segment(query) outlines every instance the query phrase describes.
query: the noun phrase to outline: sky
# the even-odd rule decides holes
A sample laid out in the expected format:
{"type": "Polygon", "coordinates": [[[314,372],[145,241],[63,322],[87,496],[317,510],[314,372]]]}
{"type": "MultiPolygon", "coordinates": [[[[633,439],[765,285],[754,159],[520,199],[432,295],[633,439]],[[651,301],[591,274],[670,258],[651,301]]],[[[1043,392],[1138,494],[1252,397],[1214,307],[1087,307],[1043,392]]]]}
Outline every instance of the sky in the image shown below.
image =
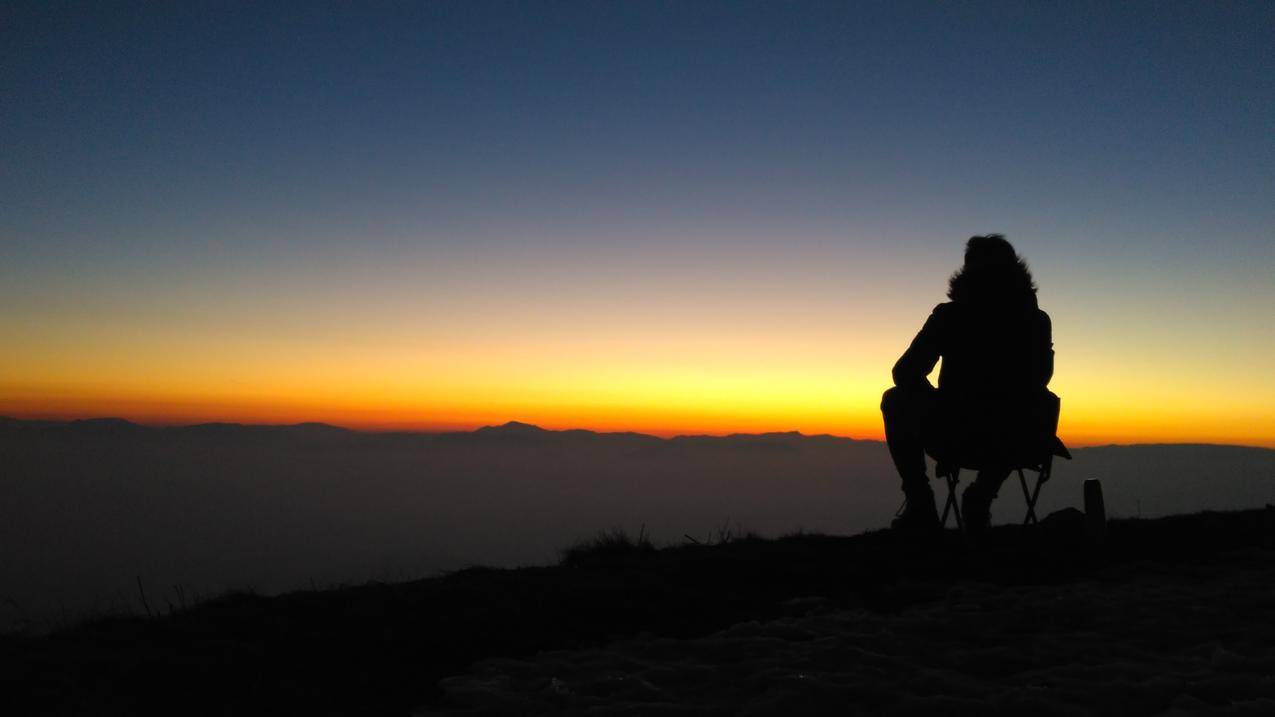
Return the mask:
{"type": "Polygon", "coordinates": [[[1069,442],[1223,442],[1275,446],[1275,6],[1269,3],[467,2],[407,3],[4,3],[0,26],[0,416],[41,417],[120,416],[147,423],[324,421],[363,429],[462,429],[514,419],[545,425],[672,434],[787,430],[880,439],[879,401],[892,365],[943,293],[970,234],[1004,232],[1030,263],[1053,322],[1062,437],[1069,442]]]}

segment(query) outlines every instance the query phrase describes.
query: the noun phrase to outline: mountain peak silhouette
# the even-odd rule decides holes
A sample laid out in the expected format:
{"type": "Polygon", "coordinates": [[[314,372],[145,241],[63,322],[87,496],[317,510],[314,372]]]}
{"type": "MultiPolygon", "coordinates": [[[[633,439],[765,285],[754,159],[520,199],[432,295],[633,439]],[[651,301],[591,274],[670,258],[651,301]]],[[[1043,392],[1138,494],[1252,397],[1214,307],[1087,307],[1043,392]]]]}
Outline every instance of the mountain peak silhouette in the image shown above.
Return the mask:
{"type": "Polygon", "coordinates": [[[74,429],[99,433],[116,433],[143,429],[145,427],[126,419],[115,417],[104,417],[73,420],[66,425],[74,429]]]}
{"type": "Polygon", "coordinates": [[[496,435],[537,436],[547,434],[552,432],[535,425],[512,420],[498,426],[485,426],[478,429],[474,432],[479,434],[496,435]]]}

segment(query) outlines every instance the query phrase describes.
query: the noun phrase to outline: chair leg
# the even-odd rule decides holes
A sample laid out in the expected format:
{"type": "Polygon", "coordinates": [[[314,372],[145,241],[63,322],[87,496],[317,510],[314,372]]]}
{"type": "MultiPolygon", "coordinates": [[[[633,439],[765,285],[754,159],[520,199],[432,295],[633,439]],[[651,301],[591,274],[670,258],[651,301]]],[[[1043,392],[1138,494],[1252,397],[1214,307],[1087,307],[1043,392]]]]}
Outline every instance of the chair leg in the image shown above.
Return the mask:
{"type": "Polygon", "coordinates": [[[1038,524],[1038,519],[1035,510],[1035,506],[1038,499],[1042,483],[1047,479],[1047,473],[1044,469],[1038,474],[1034,489],[1030,491],[1023,471],[1020,467],[1017,471],[1023,492],[1026,504],[1026,514],[1024,518],[1023,525],[1034,524],[1038,524]]]}
{"type": "Polygon", "coordinates": [[[1052,472],[1052,456],[1042,464],[1042,465],[1037,477],[1030,504],[1034,517],[1035,513],[1035,509],[1043,484],[1051,478],[1052,472]]]}
{"type": "Polygon", "coordinates": [[[963,520],[961,515],[957,498],[957,487],[959,480],[959,469],[954,469],[946,478],[948,493],[941,519],[941,525],[945,528],[949,513],[954,515],[958,530],[963,530],[963,520]]]}

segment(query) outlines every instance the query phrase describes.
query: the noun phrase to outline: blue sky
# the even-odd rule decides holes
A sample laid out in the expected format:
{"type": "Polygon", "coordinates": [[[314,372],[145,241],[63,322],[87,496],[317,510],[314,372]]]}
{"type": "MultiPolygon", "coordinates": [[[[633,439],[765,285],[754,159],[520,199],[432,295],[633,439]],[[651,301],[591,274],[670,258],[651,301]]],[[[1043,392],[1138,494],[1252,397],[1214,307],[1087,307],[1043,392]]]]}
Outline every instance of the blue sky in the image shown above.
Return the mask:
{"type": "MultiPolygon", "coordinates": [[[[477,283],[505,304],[527,297],[606,307],[608,288],[637,276],[627,300],[693,305],[753,286],[775,286],[764,300],[801,306],[843,300],[913,326],[938,299],[967,235],[1004,231],[1034,264],[1044,300],[1065,327],[1100,324],[1072,338],[1101,352],[1131,331],[1153,347],[1206,339],[1234,357],[1275,348],[1270,330],[1253,325],[1275,307],[1275,141],[1275,7],[1267,3],[437,3],[251,4],[10,3],[0,13],[0,147],[0,283],[4,334],[28,348],[10,369],[26,375],[57,345],[96,346],[74,340],[77,325],[105,321],[177,332],[183,319],[156,314],[156,305],[182,306],[212,324],[230,327],[254,306],[288,324],[342,314],[337,300],[382,317],[426,305],[464,320],[477,283]],[[65,327],[61,345],[31,326],[65,327]],[[840,285],[867,287],[851,298],[840,285]]],[[[500,322],[489,307],[469,317],[476,324],[500,322]]],[[[1136,347],[1123,346],[1112,360],[1129,360],[1136,347]]],[[[738,311],[761,310],[744,297],[738,311]]]]}

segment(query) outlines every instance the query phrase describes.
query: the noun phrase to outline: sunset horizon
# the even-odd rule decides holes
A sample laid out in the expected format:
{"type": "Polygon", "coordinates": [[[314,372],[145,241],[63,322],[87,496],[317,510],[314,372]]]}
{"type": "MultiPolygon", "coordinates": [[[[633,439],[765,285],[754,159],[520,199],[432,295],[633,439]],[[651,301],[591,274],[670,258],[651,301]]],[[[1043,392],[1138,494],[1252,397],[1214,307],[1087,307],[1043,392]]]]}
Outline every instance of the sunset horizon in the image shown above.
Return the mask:
{"type": "MultiPolygon", "coordinates": [[[[149,411],[108,410],[80,412],[0,410],[0,418],[27,421],[71,422],[118,419],[146,427],[177,428],[211,424],[239,424],[249,426],[284,427],[308,424],[319,424],[352,431],[372,433],[392,433],[399,432],[428,434],[473,431],[483,428],[502,427],[508,424],[523,424],[549,431],[586,431],[598,433],[634,433],[663,438],[797,433],[804,436],[829,436],[860,441],[884,441],[884,433],[880,426],[857,432],[846,428],[849,424],[832,425],[825,429],[818,424],[808,427],[756,420],[725,423],[691,422],[670,425],[626,420],[621,415],[613,419],[591,421],[552,417],[539,418],[513,414],[500,418],[494,416],[480,419],[443,421],[406,418],[391,419],[349,418],[349,414],[271,410],[258,413],[227,411],[157,413],[149,411]]],[[[1275,448],[1275,441],[1256,437],[1250,442],[1221,435],[1211,436],[1198,431],[1176,433],[1132,430],[1126,433],[1089,434],[1062,426],[1058,434],[1068,446],[1080,448],[1113,445],[1165,444],[1202,445],[1228,445],[1275,448]]]]}
{"type": "Polygon", "coordinates": [[[141,421],[329,422],[360,427],[468,427],[519,416],[536,423],[669,433],[789,430],[880,438],[880,395],[891,385],[890,368],[945,293],[968,236],[1002,232],[1029,264],[1052,324],[1056,367],[1050,389],[1062,398],[1061,435],[1067,442],[1200,441],[1275,446],[1274,218],[1269,76],[1254,59],[1265,14],[1257,7],[1047,8],[1002,13],[987,7],[841,7],[836,4],[657,7],[566,3],[550,8],[440,2],[413,8],[276,7],[254,14],[182,7],[144,13],[13,11],[13,58],[0,73],[15,112],[0,127],[9,155],[0,175],[6,206],[0,225],[0,415],[116,415],[141,421]],[[281,37],[262,30],[273,24],[296,29],[281,37]]]}
{"type": "Polygon", "coordinates": [[[0,661],[9,713],[28,715],[568,715],[1119,714],[1131,717],[1262,712],[1275,698],[1275,82],[1275,2],[961,0],[511,0],[116,2],[0,3],[0,661]]]}

